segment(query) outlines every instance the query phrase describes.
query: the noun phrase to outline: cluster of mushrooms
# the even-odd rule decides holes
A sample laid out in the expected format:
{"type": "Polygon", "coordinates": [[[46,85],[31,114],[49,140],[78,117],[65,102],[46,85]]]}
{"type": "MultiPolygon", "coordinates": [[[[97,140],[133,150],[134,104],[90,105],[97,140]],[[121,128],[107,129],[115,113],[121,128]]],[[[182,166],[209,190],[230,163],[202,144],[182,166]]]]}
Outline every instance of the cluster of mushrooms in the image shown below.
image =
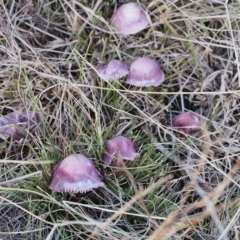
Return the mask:
{"type": "MultiPolygon", "coordinates": [[[[49,188],[57,192],[78,193],[84,193],[93,189],[104,186],[101,177],[94,164],[93,161],[81,154],[72,154],[54,166],[52,179],[49,188]]],[[[101,79],[108,82],[119,80],[121,78],[126,77],[126,83],[132,85],[140,87],[156,86],[160,84],[164,81],[164,73],[156,61],[146,57],[140,57],[132,63],[130,67],[126,64],[118,60],[112,60],[98,68],[98,74],[101,79]]],[[[6,140],[11,137],[14,141],[24,137],[28,134],[34,133],[41,128],[39,114],[32,112],[16,113],[16,112],[0,117],[0,138],[6,140]]],[[[144,11],[138,3],[125,3],[116,10],[111,19],[111,24],[118,33],[124,35],[134,34],[142,30],[148,26],[148,17],[144,11]]],[[[118,136],[106,141],[104,147],[105,151],[102,158],[104,168],[110,165],[114,167],[121,168],[124,160],[132,161],[140,155],[137,153],[131,140],[123,136],[118,136]]],[[[188,112],[183,112],[173,118],[172,123],[172,127],[186,137],[195,133],[200,130],[200,122],[198,118],[194,113],[188,112]]]]}

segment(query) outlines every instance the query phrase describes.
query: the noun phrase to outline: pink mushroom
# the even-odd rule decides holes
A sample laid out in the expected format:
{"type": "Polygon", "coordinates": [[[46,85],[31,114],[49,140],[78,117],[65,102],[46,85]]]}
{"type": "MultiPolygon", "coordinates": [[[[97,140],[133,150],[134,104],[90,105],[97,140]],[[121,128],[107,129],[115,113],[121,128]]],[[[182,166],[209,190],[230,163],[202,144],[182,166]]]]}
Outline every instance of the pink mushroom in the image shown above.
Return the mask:
{"type": "Polygon", "coordinates": [[[98,68],[98,73],[101,79],[107,81],[114,81],[126,76],[127,75],[129,74],[129,66],[126,64],[118,60],[112,60],[106,64],[103,65],[98,68]]]}
{"type": "Polygon", "coordinates": [[[164,80],[164,74],[158,63],[154,60],[146,57],[140,57],[131,64],[129,74],[126,80],[126,83],[135,86],[142,87],[157,86],[163,82],[164,80]]]}
{"type": "Polygon", "coordinates": [[[138,3],[132,2],[121,5],[121,6],[116,10],[112,16],[111,21],[112,26],[120,33],[124,35],[127,35],[134,34],[142,30],[147,27],[148,23],[148,20],[146,15],[144,11],[141,6],[138,3]]]}
{"type": "Polygon", "coordinates": [[[173,118],[172,123],[173,128],[177,129],[179,131],[185,135],[187,135],[185,136],[191,135],[199,131],[201,128],[200,122],[198,118],[194,113],[188,112],[183,112],[173,118]]]}
{"type": "Polygon", "coordinates": [[[109,165],[113,162],[113,165],[117,167],[121,167],[122,165],[121,160],[127,160],[132,161],[139,155],[134,148],[132,141],[125,137],[121,136],[117,136],[117,137],[107,140],[104,147],[106,152],[103,156],[104,166],[105,167],[109,165]]]}
{"type": "Polygon", "coordinates": [[[104,183],[101,181],[100,176],[94,165],[92,161],[81,154],[74,154],[69,156],[64,159],[53,168],[53,175],[51,183],[49,187],[53,190],[57,192],[62,192],[73,193],[71,192],[80,193],[84,193],[92,190],[99,187],[104,186],[104,183]]]}
{"type": "Polygon", "coordinates": [[[40,129],[41,126],[39,113],[28,111],[26,112],[20,112],[22,113],[17,112],[13,112],[4,116],[0,117],[0,138],[6,141],[6,140],[12,136],[13,140],[18,140],[25,137],[28,133],[32,133],[31,134],[40,129]]]}

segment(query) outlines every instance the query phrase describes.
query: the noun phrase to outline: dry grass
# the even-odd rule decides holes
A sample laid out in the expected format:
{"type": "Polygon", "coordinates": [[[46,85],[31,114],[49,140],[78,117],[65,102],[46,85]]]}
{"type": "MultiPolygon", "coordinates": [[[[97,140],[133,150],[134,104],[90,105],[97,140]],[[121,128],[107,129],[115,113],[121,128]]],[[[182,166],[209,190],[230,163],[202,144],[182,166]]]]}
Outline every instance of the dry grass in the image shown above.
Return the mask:
{"type": "Polygon", "coordinates": [[[151,17],[151,27],[138,34],[125,37],[117,36],[108,23],[116,5],[114,0],[71,0],[34,0],[30,1],[0,0],[0,113],[4,115],[15,110],[31,110],[40,112],[45,129],[44,134],[19,141],[1,142],[0,179],[0,239],[89,239],[147,239],[152,240],[175,239],[202,239],[206,240],[239,239],[239,212],[240,137],[239,129],[240,109],[240,1],[193,1],[167,0],[139,1],[151,17]],[[92,158],[98,169],[102,171],[101,157],[105,140],[120,133],[131,138],[141,157],[116,177],[110,167],[104,174],[105,187],[84,195],[57,194],[48,189],[53,165],[74,152],[82,153],[92,158]],[[101,64],[114,58],[130,63],[140,56],[148,56],[157,60],[165,72],[166,80],[158,87],[140,90],[126,85],[124,81],[112,84],[100,81],[96,74],[96,68],[101,64]],[[171,119],[182,110],[194,111],[202,121],[202,131],[185,140],[171,129],[171,119]]]}

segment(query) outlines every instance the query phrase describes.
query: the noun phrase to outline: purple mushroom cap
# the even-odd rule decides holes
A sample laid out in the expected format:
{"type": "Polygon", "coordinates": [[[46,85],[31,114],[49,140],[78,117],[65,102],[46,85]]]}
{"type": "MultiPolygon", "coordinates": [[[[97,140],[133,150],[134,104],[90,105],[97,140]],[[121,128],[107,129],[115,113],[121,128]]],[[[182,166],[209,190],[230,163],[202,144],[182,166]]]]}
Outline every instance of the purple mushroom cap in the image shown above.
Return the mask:
{"type": "Polygon", "coordinates": [[[98,73],[101,79],[107,81],[114,81],[126,76],[127,75],[129,74],[129,66],[126,64],[118,60],[111,60],[111,61],[103,65],[98,68],[98,73]]]}
{"type": "Polygon", "coordinates": [[[195,133],[201,129],[201,127],[199,119],[194,113],[188,112],[183,112],[173,118],[172,122],[172,126],[179,131],[185,135],[191,135],[195,133]]]}
{"type": "Polygon", "coordinates": [[[141,57],[134,61],[131,65],[129,74],[126,80],[126,83],[135,86],[142,87],[157,86],[163,82],[164,80],[164,74],[158,63],[154,60],[146,57],[141,57]]]}
{"type": "Polygon", "coordinates": [[[40,130],[41,125],[40,121],[40,117],[38,113],[29,111],[25,112],[21,113],[17,112],[13,112],[4,116],[0,117],[0,138],[6,141],[6,140],[12,136],[13,140],[18,140],[25,137],[28,133],[32,134],[35,131],[40,130]]]}
{"type": "Polygon", "coordinates": [[[51,183],[49,187],[53,190],[57,192],[65,192],[70,193],[74,192],[79,193],[84,193],[92,190],[99,187],[104,186],[104,183],[101,181],[100,176],[94,165],[92,161],[81,154],[74,154],[69,156],[64,159],[53,168],[53,175],[51,183]]]}
{"type": "Polygon", "coordinates": [[[122,5],[116,10],[112,16],[111,21],[112,26],[120,33],[124,35],[127,35],[134,34],[142,30],[147,27],[148,24],[148,20],[146,15],[144,11],[140,5],[137,3],[131,2],[122,5]]]}
{"type": "Polygon", "coordinates": [[[105,167],[111,164],[114,158],[115,162],[115,166],[121,166],[121,160],[122,159],[133,161],[139,155],[134,148],[132,141],[125,137],[121,136],[117,136],[117,137],[107,140],[104,147],[106,152],[103,156],[104,165],[105,167]],[[120,159],[118,159],[119,157],[122,158],[120,159]]]}

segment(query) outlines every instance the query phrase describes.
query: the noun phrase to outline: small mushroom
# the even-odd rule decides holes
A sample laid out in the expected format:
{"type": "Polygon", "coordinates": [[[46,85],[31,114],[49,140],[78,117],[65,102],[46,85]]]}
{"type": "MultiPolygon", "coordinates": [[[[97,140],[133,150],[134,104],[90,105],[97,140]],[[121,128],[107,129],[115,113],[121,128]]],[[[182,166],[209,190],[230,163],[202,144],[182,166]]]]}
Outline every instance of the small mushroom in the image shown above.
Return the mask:
{"type": "Polygon", "coordinates": [[[188,112],[183,112],[173,118],[172,123],[173,128],[174,128],[185,135],[186,136],[191,135],[201,130],[201,127],[199,119],[194,113],[188,112]]]}
{"type": "Polygon", "coordinates": [[[129,74],[129,66],[121,61],[117,60],[111,60],[111,61],[103,65],[98,68],[98,73],[101,79],[109,82],[117,80],[129,74]]]}
{"type": "Polygon", "coordinates": [[[21,113],[17,112],[13,112],[4,116],[0,117],[0,138],[4,140],[5,142],[8,138],[12,137],[13,140],[18,140],[27,136],[28,133],[32,133],[31,134],[40,129],[41,126],[39,113],[28,111],[27,112],[23,112],[21,113]]]}
{"type": "Polygon", "coordinates": [[[105,167],[111,164],[116,167],[120,167],[122,166],[122,162],[120,161],[124,160],[122,159],[132,161],[139,155],[136,151],[132,142],[132,141],[125,137],[121,136],[118,136],[106,141],[104,148],[106,153],[103,155],[104,167],[105,167]]]}
{"type": "Polygon", "coordinates": [[[154,60],[146,57],[140,57],[131,64],[129,74],[126,80],[126,83],[134,86],[141,87],[157,86],[163,82],[164,80],[164,74],[158,63],[154,60]]]}
{"type": "Polygon", "coordinates": [[[147,27],[148,23],[149,23],[146,15],[144,11],[141,6],[138,3],[132,2],[121,5],[117,10],[116,10],[112,16],[111,21],[112,26],[120,33],[124,35],[128,35],[137,33],[147,27]]]}
{"type": "Polygon", "coordinates": [[[92,190],[99,187],[104,186],[104,183],[101,181],[100,176],[94,165],[92,161],[81,154],[72,154],[64,159],[53,168],[53,175],[51,183],[49,187],[53,190],[57,192],[62,192],[73,193],[71,192],[80,193],[84,193],[92,190]]]}

